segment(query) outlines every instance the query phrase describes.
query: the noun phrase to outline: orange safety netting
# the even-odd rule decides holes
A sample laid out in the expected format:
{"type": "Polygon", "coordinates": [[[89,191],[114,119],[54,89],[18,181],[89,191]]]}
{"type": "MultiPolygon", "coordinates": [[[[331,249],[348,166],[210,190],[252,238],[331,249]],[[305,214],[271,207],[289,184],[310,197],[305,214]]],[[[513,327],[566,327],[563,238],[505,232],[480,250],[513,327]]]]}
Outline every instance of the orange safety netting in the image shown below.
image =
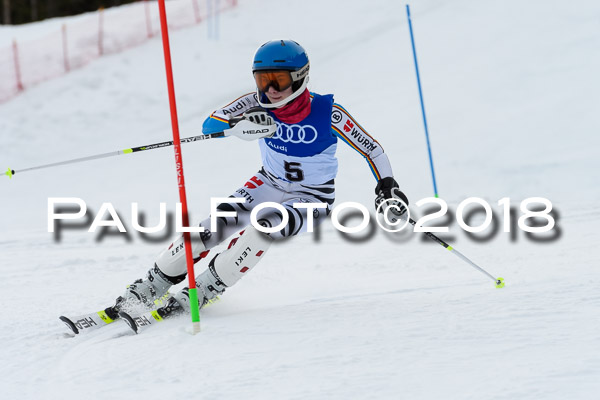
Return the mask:
{"type": "MultiPolygon", "coordinates": [[[[0,47],[0,102],[6,101],[27,88],[47,80],[63,75],[73,69],[81,67],[103,55],[119,52],[138,45],[159,34],[160,26],[158,7],[155,1],[141,1],[119,7],[85,14],[63,25],[58,30],[37,39],[19,42],[14,41],[12,45],[0,47]]],[[[178,29],[209,20],[216,15],[237,5],[237,0],[166,0],[169,29],[178,29]]]]}

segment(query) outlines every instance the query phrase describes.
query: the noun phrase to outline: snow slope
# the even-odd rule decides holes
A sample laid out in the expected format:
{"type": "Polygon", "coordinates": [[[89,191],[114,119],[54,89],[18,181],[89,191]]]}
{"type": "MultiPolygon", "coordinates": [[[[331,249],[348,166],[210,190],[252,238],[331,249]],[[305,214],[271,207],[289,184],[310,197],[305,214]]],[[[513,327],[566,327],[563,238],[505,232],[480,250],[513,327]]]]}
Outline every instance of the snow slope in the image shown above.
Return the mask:
{"type": "MultiPolygon", "coordinates": [[[[469,239],[454,222],[446,236],[454,247],[508,283],[502,291],[494,288],[492,282],[441,247],[421,240],[417,234],[389,235],[378,229],[358,240],[346,240],[327,221],[316,236],[305,235],[273,247],[258,268],[202,313],[203,332],[197,336],[186,334],[187,320],[183,317],[133,337],[121,321],[89,335],[72,338],[57,317],[105,308],[133,280],[142,276],[167,242],[147,243],[137,235],[98,237],[83,230],[65,230],[59,243],[47,229],[48,197],[80,197],[96,213],[103,202],[111,202],[131,228],[130,203],[138,202],[152,224],[158,219],[158,202],[166,202],[170,211],[178,199],[172,151],[166,149],[26,173],[0,181],[0,291],[3,296],[0,365],[4,398],[26,399],[125,398],[156,399],[189,397],[230,399],[383,398],[430,399],[594,399],[600,388],[600,324],[598,204],[600,69],[600,5],[595,1],[456,1],[422,0],[411,6],[440,195],[453,209],[471,195],[486,199],[500,216],[499,198],[509,197],[516,207],[525,197],[548,197],[559,214],[560,238],[544,243],[532,241],[519,230],[514,240],[501,231],[483,244],[469,239]]],[[[334,95],[385,147],[400,185],[412,202],[433,195],[404,5],[393,1],[306,1],[292,5],[274,0],[240,0],[238,8],[222,16],[220,42],[207,40],[204,25],[171,33],[171,42],[182,137],[196,135],[209,111],[254,89],[249,67],[255,48],[270,38],[291,37],[305,46],[311,59],[311,90],[334,95]]],[[[168,140],[170,125],[161,44],[158,38],[138,48],[101,59],[80,70],[37,87],[0,106],[0,163],[16,169],[168,140]]],[[[208,213],[210,196],[226,196],[246,181],[261,165],[256,144],[222,139],[183,146],[188,197],[195,221],[208,213]]],[[[371,207],[375,183],[362,158],[340,142],[336,203],[355,201],[371,207]]]]}

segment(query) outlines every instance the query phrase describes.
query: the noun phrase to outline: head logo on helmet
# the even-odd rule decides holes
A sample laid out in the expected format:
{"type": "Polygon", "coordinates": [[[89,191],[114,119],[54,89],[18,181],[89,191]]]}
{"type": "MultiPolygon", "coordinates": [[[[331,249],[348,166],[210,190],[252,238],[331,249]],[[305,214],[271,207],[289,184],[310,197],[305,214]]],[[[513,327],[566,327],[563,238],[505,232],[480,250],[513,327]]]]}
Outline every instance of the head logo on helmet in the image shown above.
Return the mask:
{"type": "Polygon", "coordinates": [[[304,92],[308,84],[309,60],[306,52],[303,47],[294,41],[290,40],[272,40],[259,47],[255,54],[253,62],[252,72],[281,70],[285,71],[289,71],[292,79],[292,95],[277,103],[270,103],[268,99],[262,91],[257,88],[257,95],[260,105],[266,108],[275,108],[284,106],[304,92]]]}

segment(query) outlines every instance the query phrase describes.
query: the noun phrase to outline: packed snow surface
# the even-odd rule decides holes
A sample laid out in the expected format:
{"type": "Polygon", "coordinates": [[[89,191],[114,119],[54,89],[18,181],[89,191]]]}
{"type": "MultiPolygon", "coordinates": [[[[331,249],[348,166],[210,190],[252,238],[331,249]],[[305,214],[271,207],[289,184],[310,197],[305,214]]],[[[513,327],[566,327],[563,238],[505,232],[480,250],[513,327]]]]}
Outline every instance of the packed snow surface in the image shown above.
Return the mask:
{"type": "MultiPolygon", "coordinates": [[[[194,399],[596,399],[600,390],[600,257],[598,251],[600,143],[600,4],[596,1],[458,1],[422,0],[411,7],[439,194],[454,212],[467,197],[483,197],[493,208],[499,231],[480,243],[467,236],[453,217],[434,221],[449,224],[451,232],[439,235],[487,271],[506,280],[504,289],[445,249],[416,233],[388,234],[378,228],[345,239],[328,220],[316,235],[304,235],[273,246],[264,260],[217,303],[202,311],[202,334],[191,336],[187,317],[175,319],[134,336],[122,320],[93,333],[73,337],[57,317],[100,310],[110,305],[129,283],[145,274],[169,238],[151,244],[132,229],[131,203],[138,202],[150,225],[157,222],[160,201],[174,211],[178,196],[172,148],[20,173],[19,169],[169,140],[171,127],[160,38],[120,54],[104,57],[63,77],[34,87],[0,106],[0,164],[18,171],[12,179],[0,178],[0,292],[2,296],[0,340],[0,374],[4,399],[194,399]],[[130,234],[99,236],[80,228],[63,231],[60,242],[47,229],[48,197],[83,198],[93,218],[105,201],[114,204],[130,234]],[[552,232],[529,237],[514,224],[511,233],[503,232],[503,209],[497,201],[509,197],[518,219],[520,201],[533,196],[551,200],[558,221],[552,232]]],[[[293,38],[307,48],[311,62],[311,91],[332,94],[382,144],[391,160],[395,176],[417,216],[424,214],[415,204],[433,192],[404,3],[392,1],[314,1],[240,0],[237,8],[221,16],[219,40],[209,40],[205,24],[170,34],[181,132],[183,137],[199,134],[203,120],[213,110],[254,89],[250,68],[255,48],[271,38],[293,38]]],[[[188,198],[193,220],[198,221],[209,213],[210,197],[225,197],[244,184],[261,166],[257,144],[228,138],[183,145],[183,156],[188,198]]],[[[359,202],[372,209],[375,181],[362,157],[340,141],[336,203],[359,202]]]]}

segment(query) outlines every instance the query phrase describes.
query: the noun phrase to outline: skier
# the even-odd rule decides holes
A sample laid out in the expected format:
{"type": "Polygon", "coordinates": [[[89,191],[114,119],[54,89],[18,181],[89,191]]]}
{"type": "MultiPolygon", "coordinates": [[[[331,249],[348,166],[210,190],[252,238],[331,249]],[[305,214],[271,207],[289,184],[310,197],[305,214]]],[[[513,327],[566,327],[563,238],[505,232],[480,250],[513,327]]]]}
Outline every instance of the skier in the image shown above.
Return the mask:
{"type": "MultiPolygon", "coordinates": [[[[274,40],[263,44],[255,53],[252,70],[257,88],[256,92],[243,95],[226,106],[215,111],[204,121],[203,134],[225,131],[227,136],[237,136],[245,140],[258,140],[263,164],[260,170],[230,196],[232,203],[221,203],[216,209],[221,213],[236,211],[236,216],[215,215],[216,229],[211,231],[211,216],[200,223],[205,229],[203,233],[192,233],[192,250],[195,263],[204,258],[209,259],[208,268],[196,277],[200,307],[204,306],[238,281],[256,265],[274,241],[306,232],[309,217],[318,224],[329,214],[335,192],[334,181],[339,167],[335,156],[338,139],[350,146],[364,157],[377,181],[375,205],[389,199],[401,200],[408,206],[408,201],[394,180],[390,163],[379,142],[369,135],[341,105],[334,103],[333,96],[310,93],[307,88],[309,77],[309,59],[303,47],[291,40],[274,40]],[[266,228],[278,227],[287,219],[287,223],[283,228],[267,234],[250,225],[251,212],[256,208],[257,223],[266,228]],[[209,257],[209,250],[234,234],[226,251],[209,257]],[[281,209],[256,207],[265,201],[281,204],[281,209]],[[294,203],[303,203],[305,207],[294,207],[294,203]]],[[[139,279],[128,287],[124,295],[119,297],[115,305],[104,310],[110,319],[118,319],[118,312],[134,302],[151,306],[166,295],[169,288],[183,281],[187,274],[183,237],[180,237],[159,255],[145,279],[139,279]]],[[[161,315],[190,310],[188,291],[186,287],[169,299],[166,306],[162,307],[161,315]]]]}

